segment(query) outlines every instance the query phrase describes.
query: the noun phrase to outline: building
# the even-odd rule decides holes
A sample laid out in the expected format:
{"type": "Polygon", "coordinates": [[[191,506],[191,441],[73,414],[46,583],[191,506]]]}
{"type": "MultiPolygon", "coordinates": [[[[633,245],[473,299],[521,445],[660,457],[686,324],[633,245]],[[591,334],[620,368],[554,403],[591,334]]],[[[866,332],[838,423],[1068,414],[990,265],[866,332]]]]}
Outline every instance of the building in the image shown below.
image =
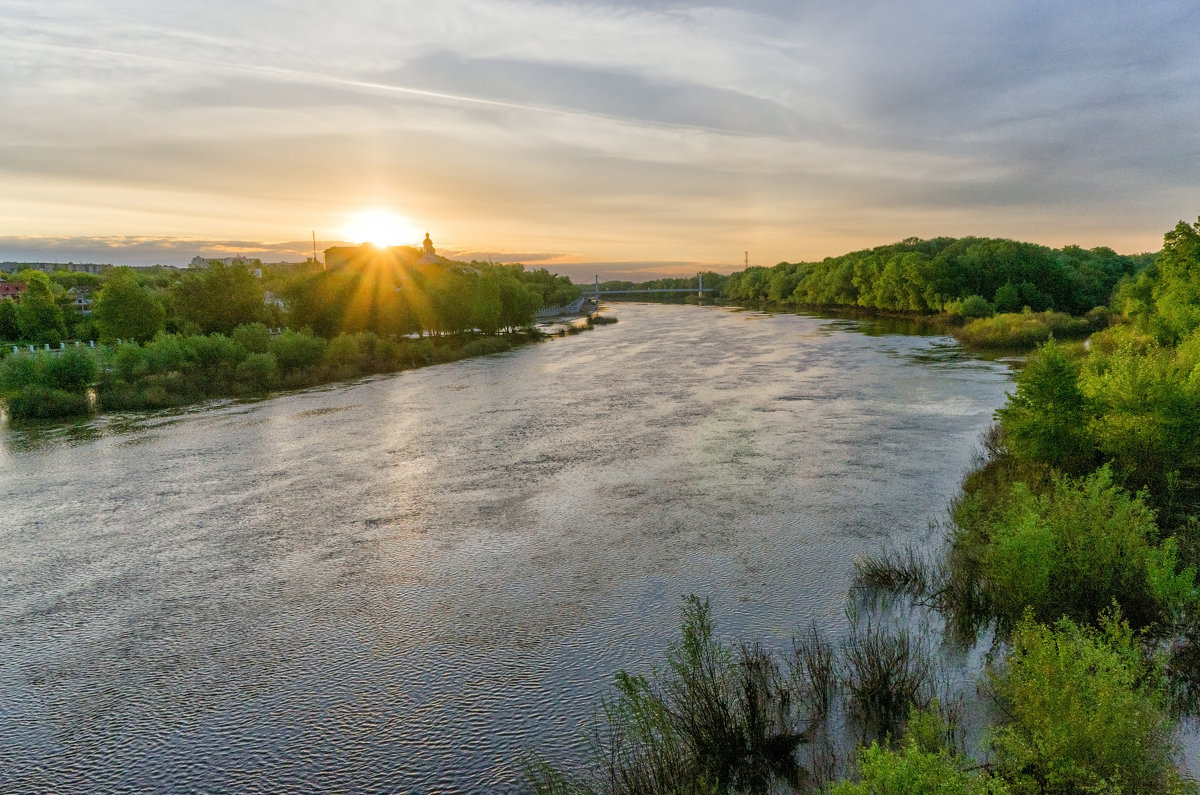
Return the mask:
{"type": "Polygon", "coordinates": [[[365,243],[358,246],[338,246],[325,249],[325,270],[335,270],[347,267],[361,269],[373,264],[404,265],[415,265],[421,258],[421,253],[410,246],[396,246],[381,248],[369,243],[365,243]]]}
{"type": "Polygon", "coordinates": [[[238,266],[245,267],[258,278],[262,279],[262,265],[261,260],[242,255],[232,257],[218,258],[205,258],[197,255],[189,262],[188,269],[204,269],[216,264],[221,264],[227,266],[238,266]]]}
{"type": "Polygon", "coordinates": [[[97,275],[113,266],[111,264],[83,263],[8,262],[0,262],[0,272],[14,273],[24,270],[36,270],[46,273],[51,273],[57,271],[63,271],[87,273],[97,275]]]}
{"type": "Polygon", "coordinates": [[[93,300],[89,290],[78,288],[72,288],[67,291],[72,299],[72,305],[76,311],[85,316],[92,314],[93,300]]]}
{"type": "Polygon", "coordinates": [[[427,232],[420,249],[409,246],[395,246],[381,248],[371,243],[364,243],[357,246],[335,246],[325,250],[325,270],[335,270],[346,267],[363,268],[369,264],[382,262],[401,265],[434,264],[447,265],[447,261],[437,255],[430,237],[427,232]]]}
{"type": "Polygon", "coordinates": [[[0,299],[10,298],[15,301],[19,301],[22,294],[27,290],[27,286],[23,283],[7,282],[0,282],[0,299]]]}

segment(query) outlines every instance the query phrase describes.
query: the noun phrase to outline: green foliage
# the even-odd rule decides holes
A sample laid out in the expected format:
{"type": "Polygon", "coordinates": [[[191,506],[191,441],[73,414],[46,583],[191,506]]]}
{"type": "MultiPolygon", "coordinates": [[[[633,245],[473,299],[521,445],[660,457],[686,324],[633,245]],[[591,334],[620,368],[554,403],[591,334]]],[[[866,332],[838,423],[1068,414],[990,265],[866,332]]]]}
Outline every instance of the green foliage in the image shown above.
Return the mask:
{"type": "Polygon", "coordinates": [[[1064,616],[1083,623],[1095,623],[1103,611],[1116,602],[1138,627],[1157,626],[1160,631],[1170,629],[1175,618],[1196,608],[1195,567],[1180,565],[1176,544],[1170,539],[1159,543],[1154,515],[1139,496],[1132,497],[1114,485],[1108,468],[1084,478],[1057,477],[1045,494],[1034,494],[1022,483],[1014,484],[1007,498],[990,517],[959,528],[953,539],[960,566],[969,560],[975,563],[979,606],[1006,628],[1015,625],[1028,609],[1037,620],[1051,621],[1064,616]]]}
{"type": "Polygon", "coordinates": [[[792,681],[782,676],[772,658],[756,646],[726,647],[714,639],[708,603],[690,597],[684,601],[682,640],[667,653],[667,671],[651,679],[622,672],[616,678],[616,697],[605,702],[597,722],[588,769],[575,775],[560,771],[543,761],[536,761],[527,768],[527,789],[540,793],[766,793],[782,786],[798,788],[805,774],[794,758],[797,747],[806,740],[794,707],[800,702],[792,681]]]}
{"type": "Polygon", "coordinates": [[[138,284],[132,272],[125,268],[116,268],[108,275],[105,285],[96,297],[93,307],[93,313],[102,340],[110,343],[118,339],[145,342],[164,328],[166,311],[158,299],[138,284]]]}
{"type": "Polygon", "coordinates": [[[21,336],[16,308],[18,303],[10,298],[0,299],[0,341],[18,341],[21,336]]]}
{"type": "MultiPolygon", "coordinates": [[[[857,761],[857,782],[843,781],[836,784],[829,790],[829,795],[1007,795],[1010,791],[1004,781],[981,770],[970,759],[954,753],[942,747],[931,747],[914,735],[910,727],[909,736],[896,748],[885,748],[874,742],[867,748],[860,749],[857,761]]],[[[929,717],[914,716],[913,725],[929,717]]]]}
{"type": "Polygon", "coordinates": [[[1103,321],[1072,317],[1064,313],[1047,311],[1038,313],[1030,312],[1000,314],[970,321],[955,331],[955,336],[965,343],[977,348],[1022,349],[1031,349],[1052,339],[1068,339],[1084,336],[1099,327],[1093,324],[1103,321]]]}
{"type": "Polygon", "coordinates": [[[945,307],[945,311],[950,314],[956,314],[964,318],[972,319],[991,318],[995,312],[994,307],[985,299],[978,295],[970,295],[959,301],[948,303],[945,307]]]}
{"type": "Polygon", "coordinates": [[[752,267],[722,280],[720,298],[752,304],[789,301],[799,305],[857,306],[886,311],[929,313],[943,311],[981,317],[991,314],[991,304],[985,312],[986,297],[993,296],[996,311],[1014,312],[1028,305],[1034,312],[1051,309],[1078,315],[1107,302],[1117,282],[1146,264],[1141,258],[1120,256],[1105,247],[1087,251],[1072,245],[1059,250],[1009,240],[978,238],[909,239],[893,244],[825,259],[818,263],[781,263],[771,268],[752,267]]]}
{"type": "Polygon", "coordinates": [[[278,383],[278,372],[275,358],[269,353],[250,353],[236,368],[235,376],[239,384],[244,390],[254,393],[263,393],[268,391],[278,383]]]}
{"type": "Polygon", "coordinates": [[[228,266],[218,262],[205,269],[188,274],[171,289],[176,313],[181,322],[194,322],[204,333],[217,332],[228,334],[239,325],[257,322],[265,317],[264,294],[261,282],[245,266],[228,266]]]}
{"type": "MultiPolygon", "coordinates": [[[[63,340],[66,334],[66,328],[63,310],[58,301],[58,294],[46,274],[35,271],[28,271],[20,273],[28,288],[15,308],[16,319],[21,339],[34,344],[55,344],[63,340]]],[[[61,286],[57,291],[62,292],[61,286]]]]}
{"type": "Polygon", "coordinates": [[[1040,348],[1016,378],[1017,390],[997,413],[1008,449],[1019,458],[1047,463],[1068,472],[1086,472],[1095,460],[1095,444],[1087,431],[1092,409],[1078,384],[1079,365],[1062,346],[1052,341],[1040,348]]]}
{"type": "Polygon", "coordinates": [[[322,339],[307,333],[286,330],[269,341],[269,351],[275,358],[280,368],[285,371],[314,367],[323,360],[327,343],[322,339]]]}
{"type": "Polygon", "coordinates": [[[87,415],[91,409],[86,395],[30,383],[7,397],[8,410],[11,417],[15,419],[56,419],[87,415]]]}
{"type": "Polygon", "coordinates": [[[1171,511],[1175,487],[1181,480],[1194,483],[1200,469],[1200,371],[1196,366],[1200,348],[1193,336],[1186,337],[1177,350],[1139,343],[1130,335],[1115,335],[1116,347],[1111,352],[1095,346],[1085,361],[1079,382],[1080,390],[1092,408],[1087,429],[1102,457],[1112,462],[1113,469],[1122,482],[1132,488],[1149,488],[1158,508],[1171,511]]]}
{"type": "Polygon", "coordinates": [[[95,358],[89,349],[71,346],[58,354],[45,357],[44,384],[50,388],[77,393],[82,393],[97,379],[98,369],[95,358]]]}
{"type": "Polygon", "coordinates": [[[1168,344],[1174,344],[1200,325],[1200,220],[1190,226],[1182,221],[1164,236],[1164,247],[1156,259],[1149,292],[1150,301],[1135,311],[1135,318],[1161,341],[1168,344]]]}
{"type": "Polygon", "coordinates": [[[230,336],[233,342],[251,353],[256,353],[260,354],[268,352],[271,338],[269,330],[263,323],[253,323],[236,326],[230,336]]]}
{"type": "Polygon", "coordinates": [[[98,371],[94,357],[88,349],[71,347],[59,354],[45,353],[12,355],[0,362],[0,396],[7,402],[9,414],[15,419],[45,419],[87,415],[91,408],[85,391],[96,379],[98,371]]]}
{"type": "Polygon", "coordinates": [[[1082,627],[1065,618],[1049,626],[1037,623],[1032,614],[1023,618],[1012,635],[1012,649],[1004,662],[990,671],[991,689],[1005,721],[989,732],[991,755],[996,772],[1010,783],[1013,793],[1071,793],[1100,792],[1126,795],[1191,792],[1195,789],[1184,782],[1173,765],[1172,726],[1167,713],[1161,667],[1155,659],[1148,660],[1135,643],[1129,625],[1116,613],[1101,615],[1098,629],[1082,627]]]}

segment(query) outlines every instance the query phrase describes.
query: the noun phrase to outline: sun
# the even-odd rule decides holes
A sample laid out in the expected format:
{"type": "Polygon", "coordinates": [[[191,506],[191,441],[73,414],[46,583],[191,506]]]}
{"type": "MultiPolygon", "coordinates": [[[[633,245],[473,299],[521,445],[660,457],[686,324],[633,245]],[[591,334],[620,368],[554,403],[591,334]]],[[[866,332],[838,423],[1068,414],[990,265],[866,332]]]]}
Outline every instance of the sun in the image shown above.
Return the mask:
{"type": "Polygon", "coordinates": [[[407,218],[384,209],[372,209],[353,214],[341,231],[346,239],[359,243],[369,243],[381,248],[404,244],[414,244],[421,236],[415,225],[407,218]]]}

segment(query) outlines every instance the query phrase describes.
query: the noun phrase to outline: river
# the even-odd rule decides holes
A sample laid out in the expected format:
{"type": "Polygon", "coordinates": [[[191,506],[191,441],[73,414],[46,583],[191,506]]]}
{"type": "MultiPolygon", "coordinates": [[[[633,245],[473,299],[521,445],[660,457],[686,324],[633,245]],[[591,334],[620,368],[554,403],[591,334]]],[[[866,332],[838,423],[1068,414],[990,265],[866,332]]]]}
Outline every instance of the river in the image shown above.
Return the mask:
{"type": "Polygon", "coordinates": [[[63,428],[0,430],[0,791],[447,792],[506,791],[516,786],[521,751],[536,748],[557,759],[579,752],[589,718],[618,668],[647,672],[676,634],[682,595],[710,596],[719,634],[759,638],[776,648],[813,619],[835,635],[846,630],[844,602],[854,556],[885,541],[935,543],[931,522],[940,519],[1012,379],[1006,365],[972,359],[949,336],[893,334],[874,322],[681,306],[617,304],[618,324],[501,354],[250,402],[218,402],[183,411],[107,417],[63,428]]]}

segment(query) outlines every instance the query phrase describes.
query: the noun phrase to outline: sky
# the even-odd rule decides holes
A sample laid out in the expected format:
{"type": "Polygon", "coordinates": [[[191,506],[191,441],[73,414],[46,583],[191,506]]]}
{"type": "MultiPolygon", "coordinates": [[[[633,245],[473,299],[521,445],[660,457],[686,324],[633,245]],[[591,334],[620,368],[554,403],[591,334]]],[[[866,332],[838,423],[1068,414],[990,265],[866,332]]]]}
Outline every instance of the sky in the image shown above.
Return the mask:
{"type": "Polygon", "coordinates": [[[641,279],[788,261],[815,260],[914,236],[996,236],[1052,245],[1108,246],[1126,254],[1159,249],[1164,231],[1200,214],[1200,18],[1195,2],[914,1],[910,2],[769,0],[729,3],[621,2],[284,0],[0,0],[0,260],[184,264],[194,256],[246,255],[294,261],[348,238],[355,214],[379,209],[401,216],[399,238],[417,246],[427,230],[445,256],[523,262],[576,276],[641,279]]]}

